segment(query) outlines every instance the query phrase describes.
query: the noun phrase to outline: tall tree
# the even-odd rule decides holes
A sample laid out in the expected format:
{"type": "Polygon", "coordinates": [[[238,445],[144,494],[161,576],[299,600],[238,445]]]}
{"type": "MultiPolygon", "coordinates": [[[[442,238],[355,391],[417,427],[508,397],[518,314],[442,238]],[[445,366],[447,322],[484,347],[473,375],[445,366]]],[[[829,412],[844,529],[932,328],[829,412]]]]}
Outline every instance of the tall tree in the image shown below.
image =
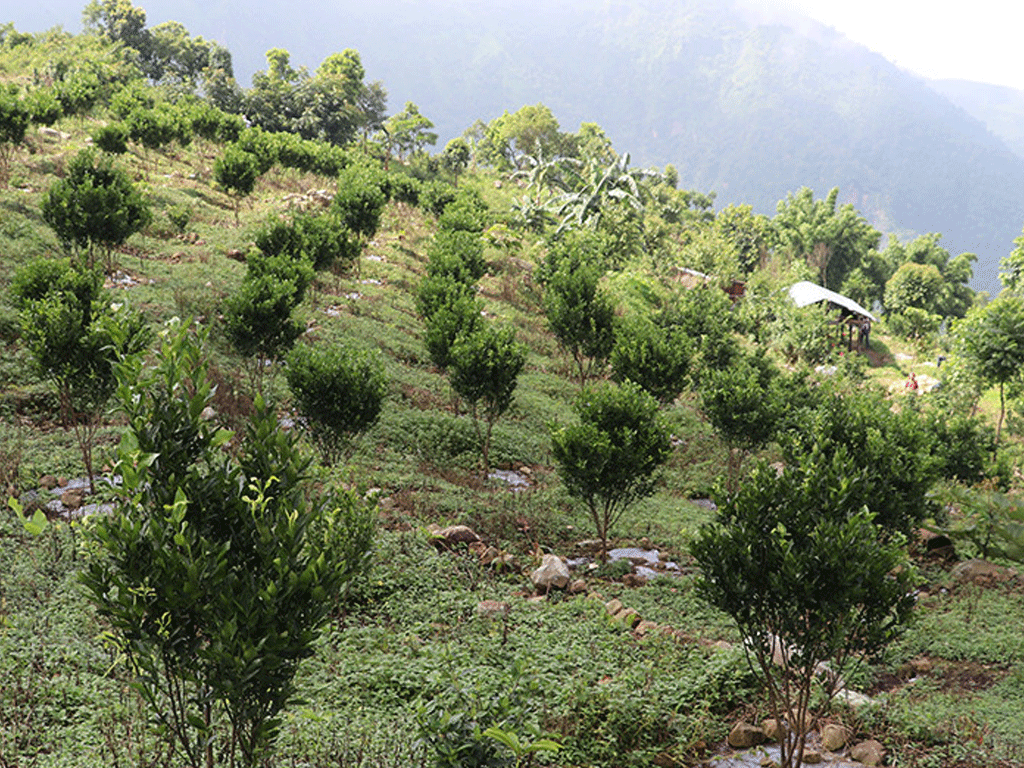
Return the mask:
{"type": "Polygon", "coordinates": [[[1024,292],[1024,230],[1014,242],[1015,247],[1008,256],[1001,260],[1000,265],[1001,269],[1000,280],[1007,289],[1016,293],[1024,292]]]}
{"type": "Polygon", "coordinates": [[[388,118],[384,123],[384,130],[387,135],[390,146],[397,150],[399,159],[419,153],[427,145],[432,146],[436,144],[439,135],[431,130],[435,125],[427,117],[421,114],[417,105],[409,100],[402,111],[388,118]]]}
{"type": "Polygon", "coordinates": [[[781,247],[790,253],[792,257],[805,260],[815,272],[820,285],[838,291],[847,275],[856,268],[871,249],[877,248],[881,235],[849,203],[838,207],[839,188],[832,188],[824,200],[815,200],[812,189],[805,187],[795,194],[791,193],[777,205],[777,214],[771,221],[781,247]]]}

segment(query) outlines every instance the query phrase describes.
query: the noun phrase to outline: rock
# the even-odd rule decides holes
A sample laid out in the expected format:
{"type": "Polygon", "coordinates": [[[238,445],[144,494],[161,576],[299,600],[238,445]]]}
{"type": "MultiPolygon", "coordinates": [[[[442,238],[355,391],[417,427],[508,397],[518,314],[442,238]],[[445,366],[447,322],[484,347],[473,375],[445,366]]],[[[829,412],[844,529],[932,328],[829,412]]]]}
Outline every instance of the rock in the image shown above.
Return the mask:
{"type": "Polygon", "coordinates": [[[817,764],[823,762],[823,756],[821,752],[812,748],[805,748],[802,759],[803,764],[817,764]]]}
{"type": "Polygon", "coordinates": [[[925,552],[930,555],[947,559],[956,559],[955,546],[952,540],[948,536],[930,531],[926,529],[919,529],[919,538],[925,552]]]}
{"type": "Polygon", "coordinates": [[[588,592],[588,586],[586,581],[582,579],[576,579],[569,583],[568,592],[571,594],[584,594],[588,592]]]}
{"type": "Polygon", "coordinates": [[[623,574],[622,581],[625,587],[636,588],[644,586],[648,583],[645,577],[632,573],[623,574]]]}
{"type": "Polygon", "coordinates": [[[547,554],[543,556],[541,565],[531,573],[531,580],[538,592],[545,592],[553,588],[558,589],[564,588],[568,585],[570,577],[568,568],[564,561],[558,556],[553,554],[547,554]]]}
{"type": "Polygon", "coordinates": [[[980,559],[973,559],[957,564],[950,573],[954,581],[975,583],[982,586],[1009,581],[1013,576],[1012,571],[980,559]]]}
{"type": "Polygon", "coordinates": [[[467,544],[480,541],[480,537],[471,529],[467,526],[463,525],[455,525],[440,529],[435,528],[427,529],[431,532],[434,545],[439,549],[450,549],[459,544],[467,544]]]}
{"type": "Polygon", "coordinates": [[[627,608],[614,616],[615,620],[624,624],[629,629],[634,629],[639,625],[642,619],[641,615],[634,608],[627,608]]]}
{"type": "Polygon", "coordinates": [[[657,768],[676,768],[683,765],[668,753],[659,753],[652,758],[652,764],[657,768]]]}
{"type": "Polygon", "coordinates": [[[477,615],[483,618],[497,618],[507,616],[510,610],[509,603],[491,600],[486,600],[478,603],[476,609],[477,615]]]}
{"type": "Polygon", "coordinates": [[[728,735],[728,743],[731,748],[736,749],[744,749],[759,745],[766,740],[766,735],[762,729],[749,723],[741,721],[735,724],[728,735]]]}
{"type": "Polygon", "coordinates": [[[487,545],[482,541],[470,541],[467,545],[468,551],[478,556],[481,560],[487,549],[487,545]]]}
{"type": "Polygon", "coordinates": [[[846,689],[837,692],[834,697],[834,700],[845,704],[853,709],[857,709],[874,703],[873,699],[861,693],[846,689]]]}
{"type": "Polygon", "coordinates": [[[773,718],[767,718],[761,722],[761,729],[764,733],[768,741],[775,743],[781,742],[786,732],[785,725],[773,718]]]}
{"type": "Polygon", "coordinates": [[[58,481],[56,477],[50,474],[41,477],[39,481],[40,487],[48,491],[52,490],[58,486],[58,481]]]}
{"type": "Polygon", "coordinates": [[[871,739],[857,744],[850,751],[850,758],[867,766],[878,766],[882,764],[886,755],[886,751],[882,744],[875,740],[871,739]]]}
{"type": "Polygon", "coordinates": [[[65,476],[60,476],[57,480],[57,486],[63,488],[68,487],[69,481],[65,476]]]}
{"type": "Polygon", "coordinates": [[[605,604],[605,608],[610,615],[614,617],[623,611],[624,607],[620,600],[616,598],[609,601],[605,604]]]}
{"type": "Polygon", "coordinates": [[[642,637],[658,629],[659,625],[655,622],[647,620],[641,620],[637,625],[634,630],[638,636],[642,637]]]}
{"type": "Polygon", "coordinates": [[[69,510],[76,510],[82,506],[85,493],[84,489],[78,488],[65,490],[61,495],[60,500],[62,505],[69,510]]]}
{"type": "Polygon", "coordinates": [[[239,249],[228,249],[225,254],[227,258],[240,262],[246,262],[246,256],[245,252],[239,249]]]}
{"type": "Polygon", "coordinates": [[[501,554],[497,548],[493,546],[487,546],[484,551],[480,555],[480,562],[484,565],[489,565],[499,558],[501,554]]]}
{"type": "Polygon", "coordinates": [[[848,731],[844,726],[834,723],[830,723],[823,726],[820,730],[820,736],[823,749],[830,752],[834,752],[840,750],[845,747],[848,739],[848,731]]]}

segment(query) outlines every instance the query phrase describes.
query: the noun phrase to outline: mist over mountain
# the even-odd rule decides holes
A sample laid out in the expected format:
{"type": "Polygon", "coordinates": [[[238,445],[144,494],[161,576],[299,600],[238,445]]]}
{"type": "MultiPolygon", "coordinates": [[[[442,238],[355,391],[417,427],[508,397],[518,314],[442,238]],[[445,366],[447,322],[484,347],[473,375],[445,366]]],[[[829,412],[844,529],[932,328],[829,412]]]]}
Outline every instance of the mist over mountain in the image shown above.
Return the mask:
{"type": "MultiPolygon", "coordinates": [[[[777,201],[806,185],[820,197],[838,185],[841,202],[852,202],[879,229],[902,236],[939,231],[949,252],[977,252],[975,287],[997,292],[998,264],[1024,225],[1024,136],[1019,128],[1024,95],[1012,90],[926,82],[812,20],[771,16],[730,3],[687,0],[559,1],[526,6],[517,0],[394,0],[254,6],[230,0],[176,2],[153,0],[144,3],[150,26],[174,18],[194,34],[219,41],[232,51],[238,81],[246,87],[271,46],[290,50],[293,65],[314,69],[326,56],[350,47],[360,50],[368,79],[384,81],[392,113],[411,100],[436,124],[442,144],[480,119],[486,121],[527,104],[545,103],[569,132],[585,121],[601,124],[619,152],[630,152],[634,165],[677,166],[681,186],[718,193],[718,204],[750,203],[757,211],[773,215],[777,201]]],[[[71,15],[48,23],[77,28],[80,6],[71,15]]]]}
{"type": "Polygon", "coordinates": [[[1024,91],[1002,86],[963,80],[933,80],[928,83],[933,89],[973,117],[984,123],[989,130],[1019,156],[1024,158],[1024,91]]]}

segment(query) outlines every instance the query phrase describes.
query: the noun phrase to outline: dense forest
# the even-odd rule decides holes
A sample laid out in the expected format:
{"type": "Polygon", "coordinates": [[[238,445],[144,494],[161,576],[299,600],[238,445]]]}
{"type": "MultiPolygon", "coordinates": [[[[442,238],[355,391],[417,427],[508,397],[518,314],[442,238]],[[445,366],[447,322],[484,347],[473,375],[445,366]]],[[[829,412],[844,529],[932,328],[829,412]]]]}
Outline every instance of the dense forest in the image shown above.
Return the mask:
{"type": "MultiPolygon", "coordinates": [[[[447,140],[412,98],[395,105],[354,47],[330,53],[314,66],[272,47],[248,88],[238,84],[229,49],[123,0],[94,0],[84,10],[84,32],[0,30],[0,475],[7,502],[0,515],[0,765],[693,766],[752,747],[784,766],[841,758],[865,764],[1011,766],[1024,759],[1020,713],[1024,687],[1021,397],[1024,393],[1024,234],[1001,253],[998,297],[971,289],[977,256],[947,247],[943,233],[889,238],[835,186],[795,185],[765,214],[743,199],[724,205],[710,186],[694,188],[674,163],[650,167],[595,121],[568,132],[546,102],[504,106],[447,140]],[[823,299],[800,307],[792,287],[809,284],[823,299]]],[[[735,99],[772,113],[775,87],[749,85],[779,72],[754,55],[735,99]]]]}

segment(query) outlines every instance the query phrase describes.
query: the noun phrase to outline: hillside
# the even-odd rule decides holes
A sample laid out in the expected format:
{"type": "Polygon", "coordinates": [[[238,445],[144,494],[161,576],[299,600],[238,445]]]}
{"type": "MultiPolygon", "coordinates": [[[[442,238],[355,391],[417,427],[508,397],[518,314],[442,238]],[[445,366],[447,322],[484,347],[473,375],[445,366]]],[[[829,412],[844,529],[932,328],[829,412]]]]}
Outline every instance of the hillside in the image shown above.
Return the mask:
{"type": "MultiPolygon", "coordinates": [[[[751,266],[746,301],[734,307],[716,286],[690,289],[674,264],[656,264],[644,253],[601,251],[596,276],[617,341],[656,319],[677,331],[670,350],[686,352],[686,373],[672,372],[673,395],[654,407],[664,429],[665,461],[654,482],[610,529],[618,559],[602,562],[592,514],[568,490],[552,448],[552,431],[575,420],[581,402],[576,366],[547,321],[543,280],[552,280],[555,222],[528,223],[513,211],[526,186],[490,169],[468,170],[457,178],[420,157],[407,164],[391,157],[387,172],[375,158],[286,135],[243,134],[253,154],[274,152],[248,195],[229,194],[214,168],[240,145],[201,135],[189,117],[174,138],[149,148],[134,140],[112,160],[152,209],[152,220],[100,261],[106,291],[89,311],[133,307],[155,333],[175,317],[193,319],[195,335],[209,334],[200,357],[217,389],[190,417],[220,439],[204,479],[235,459],[261,393],[281,427],[256,436],[269,453],[292,441],[309,461],[307,494],[336,493],[376,521],[371,568],[345,585],[308,657],[286,660],[299,673],[267,766],[511,765],[697,767],[730,753],[726,735],[737,721],[761,722],[771,710],[735,624],[702,599],[692,545],[721,503],[756,484],[777,481],[831,445],[834,455],[814,465],[850,473],[803,491],[839,510],[870,492],[873,508],[909,501],[911,515],[915,621],[879,655],[844,672],[849,687],[870,699],[814,700],[819,727],[841,725],[846,747],[878,738],[898,765],[1010,768],[1024,755],[1020,703],[1024,698],[1024,596],[1014,496],[987,495],[990,489],[1019,487],[1020,447],[1014,426],[997,451],[991,439],[995,396],[963,386],[942,338],[903,340],[879,323],[864,355],[843,344],[826,314],[797,312],[784,288],[810,268],[779,253],[751,266]],[[381,416],[335,465],[318,455],[281,361],[242,353],[230,329],[232,300],[270,257],[255,243],[269,224],[329,216],[360,179],[339,175],[352,168],[367,173],[381,219],[347,262],[317,271],[299,254],[312,282],[294,309],[300,347],[353,348],[381,360],[386,384],[381,416]],[[480,273],[467,289],[475,322],[513,329],[527,356],[510,404],[494,426],[490,475],[481,469],[481,440],[468,405],[433,358],[419,290],[433,269],[472,270],[445,260],[443,228],[469,218],[466,241],[480,248],[480,273]],[[538,587],[532,575],[547,554],[572,566],[571,582],[538,587]],[[965,494],[946,515],[924,495],[924,481],[965,494]],[[917,395],[903,384],[913,371],[944,387],[917,395]],[[948,529],[955,542],[928,541],[916,523],[948,529]],[[335,176],[288,164],[310,160],[342,166],[335,176]],[[954,477],[985,483],[975,496],[954,477]],[[561,746],[532,753],[544,736],[561,746]],[[977,555],[998,563],[955,562],[977,555]],[[963,417],[977,405],[980,421],[963,417]]],[[[0,189],[0,485],[15,502],[0,508],[0,766],[196,765],[170,752],[110,623],[84,596],[82,573],[102,559],[92,534],[119,495],[113,462],[127,424],[124,409],[100,409],[97,436],[98,493],[85,493],[82,459],[45,365],[34,365],[32,318],[57,318],[70,290],[37,315],[15,308],[14,276],[30,264],[56,265],[67,250],[43,218],[44,201],[100,127],[117,121],[103,102],[43,129],[33,125],[13,155],[10,187],[0,189]]],[[[716,254],[732,245],[712,216],[680,216],[682,190],[651,188],[678,216],[656,223],[678,243],[687,237],[716,254]]],[[[142,619],[154,636],[183,636],[185,665],[215,642],[144,607],[142,619]]],[[[207,593],[177,590],[178,581],[153,578],[136,590],[119,585],[107,594],[142,606],[158,585],[191,606],[207,606],[207,593]]],[[[179,500],[129,521],[140,529],[187,506],[210,529],[225,527],[226,508],[179,500]]],[[[842,576],[863,566],[836,536],[809,553],[842,576]]],[[[227,716],[215,715],[209,764],[226,764],[227,716]]],[[[607,217],[620,234],[654,223],[616,210],[609,195],[607,217]]],[[[767,225],[740,212],[725,222],[760,243],[767,225]]],[[[91,63],[117,58],[110,48],[88,39],[78,55],[91,63]]],[[[158,552],[181,553],[190,527],[183,524],[158,552]]],[[[859,530],[867,561],[881,541],[873,527],[859,530]]],[[[221,702],[188,680],[205,716],[221,702]]],[[[801,593],[819,586],[831,607],[835,582],[807,579],[801,593]]],[[[232,503],[253,491],[247,475],[229,489],[232,503]]],[[[604,392],[616,389],[600,365],[592,383],[604,392]]],[[[259,540],[276,568],[278,538],[259,540]]],[[[221,639],[250,630],[243,615],[221,639]]],[[[768,525],[763,540],[786,535],[785,527],[768,525]]],[[[135,114],[175,114],[165,103],[135,114]]],[[[123,465],[125,476],[159,456],[123,465]]],[[[595,456],[603,443],[593,439],[580,454],[595,456]]],[[[165,424],[159,407],[142,426],[165,424]]],[[[187,725],[205,737],[202,717],[187,725]]],[[[565,283],[584,283],[579,269],[565,283]]]]}
{"type": "MultiPolygon", "coordinates": [[[[313,69],[329,54],[350,46],[360,51],[370,80],[382,80],[389,93],[391,111],[412,100],[437,125],[441,145],[473,124],[539,101],[551,108],[565,130],[575,130],[581,121],[600,123],[621,153],[629,151],[639,165],[676,165],[683,187],[717,192],[719,205],[746,203],[769,215],[786,195],[808,185],[819,195],[838,185],[843,202],[853,202],[879,229],[905,237],[939,231],[949,251],[978,253],[974,287],[998,293],[997,268],[1024,223],[1024,158],[1014,152],[1013,111],[1006,113],[1006,97],[979,110],[911,75],[815,22],[743,10],[740,6],[662,0],[596,5],[578,0],[561,0],[524,10],[517,4],[456,1],[440,3],[348,3],[267,8],[256,20],[233,0],[184,4],[153,0],[145,4],[151,25],[175,18],[193,33],[222,42],[232,51],[239,80],[246,86],[253,71],[266,68],[262,53],[276,46],[291,51],[294,63],[313,69]]],[[[61,18],[73,30],[81,12],[68,2],[61,18]]]]}

